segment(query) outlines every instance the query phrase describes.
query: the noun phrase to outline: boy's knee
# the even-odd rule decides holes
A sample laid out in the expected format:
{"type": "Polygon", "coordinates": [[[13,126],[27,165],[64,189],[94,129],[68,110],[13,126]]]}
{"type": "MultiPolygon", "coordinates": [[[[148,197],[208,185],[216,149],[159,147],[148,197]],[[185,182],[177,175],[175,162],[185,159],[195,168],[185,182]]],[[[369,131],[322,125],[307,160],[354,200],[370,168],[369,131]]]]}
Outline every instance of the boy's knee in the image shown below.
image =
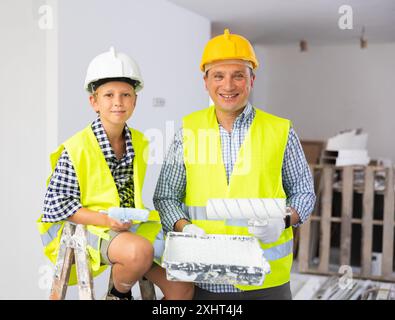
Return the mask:
{"type": "Polygon", "coordinates": [[[139,239],[136,241],[130,241],[127,247],[127,252],[125,252],[125,264],[138,265],[144,265],[151,266],[153,260],[154,252],[153,247],[149,241],[145,239],[139,239]]]}

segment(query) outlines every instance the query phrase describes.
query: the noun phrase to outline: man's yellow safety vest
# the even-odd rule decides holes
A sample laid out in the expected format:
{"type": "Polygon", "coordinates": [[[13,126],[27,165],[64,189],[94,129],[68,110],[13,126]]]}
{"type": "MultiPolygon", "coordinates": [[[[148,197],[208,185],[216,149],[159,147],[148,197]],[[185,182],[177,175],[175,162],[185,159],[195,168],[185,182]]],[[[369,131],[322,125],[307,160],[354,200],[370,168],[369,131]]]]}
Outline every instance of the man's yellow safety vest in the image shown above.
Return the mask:
{"type": "MultiPolygon", "coordinates": [[[[183,137],[184,159],[186,170],[186,193],[184,201],[192,222],[205,230],[208,234],[226,234],[249,235],[246,221],[238,219],[218,220],[207,220],[205,207],[209,198],[286,198],[282,183],[282,164],[290,127],[290,121],[267,113],[257,109],[254,119],[241,147],[228,184],[224,163],[222,157],[220,134],[214,105],[206,109],[195,112],[183,118],[183,137]]],[[[289,281],[293,257],[293,233],[291,227],[284,230],[276,242],[268,244],[259,243],[271,267],[271,273],[267,275],[262,286],[249,286],[235,285],[242,290],[254,290],[282,285],[289,281]]]]}
{"type": "MultiPolygon", "coordinates": [[[[74,135],[61,145],[50,157],[52,173],[62,152],[66,149],[75,170],[79,185],[81,205],[85,208],[96,211],[106,211],[111,207],[120,207],[120,201],[118,191],[112,175],[95,135],[90,125],[83,130],[74,135]]],[[[133,161],[134,201],[136,208],[144,208],[142,200],[142,189],[147,165],[148,153],[148,143],[143,134],[136,130],[130,128],[135,155],[133,161]]],[[[44,247],[44,254],[55,264],[58,255],[61,235],[64,225],[64,221],[53,223],[41,222],[42,216],[36,221],[44,247]]],[[[101,265],[100,249],[101,239],[109,240],[108,227],[87,225],[87,248],[94,277],[99,274],[108,266],[101,265]]],[[[149,221],[139,224],[135,233],[145,237],[153,244],[157,236],[162,231],[158,211],[150,211],[149,221]]],[[[72,267],[69,284],[76,284],[75,266],[72,267]]],[[[48,186],[52,174],[47,178],[48,186]]]]}

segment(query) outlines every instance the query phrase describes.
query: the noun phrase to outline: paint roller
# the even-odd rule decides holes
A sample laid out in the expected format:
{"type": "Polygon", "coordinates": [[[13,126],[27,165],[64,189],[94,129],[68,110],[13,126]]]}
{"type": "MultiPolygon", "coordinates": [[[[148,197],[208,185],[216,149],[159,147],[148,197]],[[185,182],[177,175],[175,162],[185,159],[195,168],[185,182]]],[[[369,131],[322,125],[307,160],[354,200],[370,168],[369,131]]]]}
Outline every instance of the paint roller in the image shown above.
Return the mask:
{"type": "Polygon", "coordinates": [[[107,213],[111,218],[116,219],[122,222],[127,222],[131,220],[135,221],[139,221],[143,222],[148,221],[149,214],[149,210],[145,209],[130,208],[116,207],[112,207],[107,211],[109,212],[103,211],[100,212],[107,213]]]}
{"type": "Polygon", "coordinates": [[[206,210],[207,218],[212,220],[233,219],[247,219],[249,225],[262,226],[267,224],[269,218],[284,218],[288,209],[286,206],[286,199],[282,198],[240,198],[226,199],[220,198],[218,199],[209,199],[207,203],[206,210]]]}

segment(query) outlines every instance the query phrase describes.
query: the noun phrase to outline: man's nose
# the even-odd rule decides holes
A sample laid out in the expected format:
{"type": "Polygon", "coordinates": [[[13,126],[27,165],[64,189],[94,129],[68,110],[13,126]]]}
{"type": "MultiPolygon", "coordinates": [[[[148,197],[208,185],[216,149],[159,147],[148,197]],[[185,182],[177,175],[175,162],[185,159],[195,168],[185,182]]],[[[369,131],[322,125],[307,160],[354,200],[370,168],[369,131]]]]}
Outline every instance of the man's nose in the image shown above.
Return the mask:
{"type": "Polygon", "coordinates": [[[230,91],[234,89],[234,82],[232,78],[233,77],[225,77],[224,80],[223,86],[225,90],[230,91]]]}

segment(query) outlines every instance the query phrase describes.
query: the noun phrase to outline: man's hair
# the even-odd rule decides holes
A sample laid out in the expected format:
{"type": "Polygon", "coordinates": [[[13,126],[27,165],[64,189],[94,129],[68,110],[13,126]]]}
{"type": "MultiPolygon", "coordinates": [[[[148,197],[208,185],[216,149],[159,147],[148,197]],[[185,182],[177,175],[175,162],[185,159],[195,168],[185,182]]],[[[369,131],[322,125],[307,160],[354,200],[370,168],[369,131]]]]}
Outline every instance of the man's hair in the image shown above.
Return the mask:
{"type": "MultiPolygon", "coordinates": [[[[250,72],[250,76],[252,77],[256,75],[255,74],[253,70],[249,67],[248,68],[250,72]]],[[[208,77],[208,72],[211,70],[209,69],[205,72],[205,76],[208,77]]]]}

